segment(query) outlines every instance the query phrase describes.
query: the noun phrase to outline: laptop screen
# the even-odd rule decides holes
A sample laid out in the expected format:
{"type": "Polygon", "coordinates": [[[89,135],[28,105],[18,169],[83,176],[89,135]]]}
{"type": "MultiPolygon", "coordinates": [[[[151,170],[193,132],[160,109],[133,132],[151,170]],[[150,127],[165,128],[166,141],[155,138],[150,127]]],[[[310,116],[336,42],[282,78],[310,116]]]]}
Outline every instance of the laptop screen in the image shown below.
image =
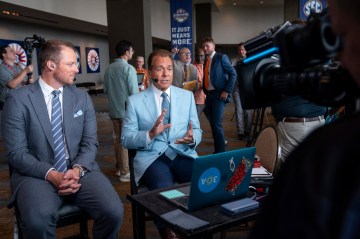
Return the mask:
{"type": "Polygon", "coordinates": [[[143,81],[145,74],[143,73],[137,73],[137,79],[138,85],[141,85],[143,81]]]}
{"type": "Polygon", "coordinates": [[[209,205],[215,204],[245,196],[247,194],[251,179],[251,175],[255,154],[255,147],[249,147],[225,152],[217,154],[208,155],[196,158],[194,162],[189,201],[189,210],[195,209],[209,205]]]}
{"type": "Polygon", "coordinates": [[[207,206],[221,203],[246,196],[249,189],[251,179],[251,175],[255,154],[255,147],[250,147],[216,154],[212,154],[196,158],[194,161],[192,176],[190,187],[188,186],[177,188],[172,190],[164,191],[160,193],[164,198],[190,211],[207,206]]]}

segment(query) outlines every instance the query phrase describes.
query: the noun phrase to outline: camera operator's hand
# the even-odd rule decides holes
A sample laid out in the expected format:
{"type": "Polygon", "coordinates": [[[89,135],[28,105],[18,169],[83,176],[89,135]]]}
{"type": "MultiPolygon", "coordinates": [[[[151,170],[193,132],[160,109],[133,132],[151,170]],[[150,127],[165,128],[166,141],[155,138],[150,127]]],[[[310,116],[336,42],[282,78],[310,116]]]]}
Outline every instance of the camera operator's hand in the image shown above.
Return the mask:
{"type": "Polygon", "coordinates": [[[32,73],[34,68],[33,65],[29,65],[24,69],[26,69],[26,73],[32,73]]]}

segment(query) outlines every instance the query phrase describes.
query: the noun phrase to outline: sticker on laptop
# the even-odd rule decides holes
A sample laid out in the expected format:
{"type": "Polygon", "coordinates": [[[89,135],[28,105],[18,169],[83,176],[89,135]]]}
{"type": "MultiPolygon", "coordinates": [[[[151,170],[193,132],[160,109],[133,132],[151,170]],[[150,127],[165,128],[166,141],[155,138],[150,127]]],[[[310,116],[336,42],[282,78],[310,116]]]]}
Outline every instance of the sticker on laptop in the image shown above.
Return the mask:
{"type": "Polygon", "coordinates": [[[248,159],[244,157],[243,158],[230,179],[225,188],[226,191],[235,194],[237,187],[240,185],[248,171],[251,167],[251,161],[248,159]]]}
{"type": "Polygon", "coordinates": [[[211,167],[204,171],[201,175],[198,182],[198,186],[199,190],[203,193],[208,193],[215,189],[218,184],[219,184],[220,180],[220,176],[221,176],[220,172],[217,168],[213,167],[211,167]]]}

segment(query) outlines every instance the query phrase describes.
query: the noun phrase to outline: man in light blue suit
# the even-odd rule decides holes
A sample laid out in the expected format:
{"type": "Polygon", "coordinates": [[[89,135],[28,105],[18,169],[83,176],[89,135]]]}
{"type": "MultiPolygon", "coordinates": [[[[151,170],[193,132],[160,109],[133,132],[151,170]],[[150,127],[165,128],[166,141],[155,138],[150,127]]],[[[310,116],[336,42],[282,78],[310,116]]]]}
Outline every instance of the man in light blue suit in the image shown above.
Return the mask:
{"type": "MultiPolygon", "coordinates": [[[[171,85],[173,80],[173,62],[170,52],[165,50],[157,50],[150,54],[148,61],[148,68],[153,82],[148,89],[137,94],[133,95],[128,98],[126,111],[122,133],[122,145],[129,149],[136,149],[137,153],[134,159],[134,170],[136,183],[143,182],[150,190],[170,186],[177,182],[181,183],[190,181],[192,172],[193,159],[198,156],[195,150],[201,141],[202,132],[198,118],[193,93],[189,91],[171,85]]],[[[157,223],[161,238],[178,238],[175,233],[157,223]]]]}
{"type": "Polygon", "coordinates": [[[173,61],[171,57],[171,53],[165,50],[157,50],[150,54],[148,61],[148,67],[153,84],[146,90],[131,96],[128,99],[122,134],[122,142],[123,146],[129,149],[136,149],[137,152],[134,161],[135,178],[137,183],[141,180],[151,189],[159,188],[173,185],[175,181],[182,182],[190,181],[191,177],[193,158],[198,156],[195,150],[201,141],[202,132],[198,118],[194,98],[192,92],[171,86],[173,78],[173,61]],[[162,102],[164,99],[160,96],[164,91],[168,94],[167,98],[170,102],[170,120],[168,124],[163,122],[166,113],[166,109],[162,109],[162,102]]]}
{"type": "Polygon", "coordinates": [[[117,238],[123,215],[123,206],[118,195],[109,181],[101,171],[95,160],[98,146],[96,117],[95,112],[91,99],[87,93],[75,87],[71,86],[78,71],[74,49],[71,43],[55,40],[44,42],[40,51],[40,60],[42,68],[42,75],[36,83],[10,92],[5,102],[1,127],[9,163],[12,169],[11,182],[12,195],[11,204],[15,203],[20,214],[22,223],[20,224],[24,238],[56,238],[56,225],[58,217],[58,210],[64,201],[74,204],[88,212],[94,220],[93,238],[117,238]],[[59,117],[51,117],[55,114],[59,117]]]}

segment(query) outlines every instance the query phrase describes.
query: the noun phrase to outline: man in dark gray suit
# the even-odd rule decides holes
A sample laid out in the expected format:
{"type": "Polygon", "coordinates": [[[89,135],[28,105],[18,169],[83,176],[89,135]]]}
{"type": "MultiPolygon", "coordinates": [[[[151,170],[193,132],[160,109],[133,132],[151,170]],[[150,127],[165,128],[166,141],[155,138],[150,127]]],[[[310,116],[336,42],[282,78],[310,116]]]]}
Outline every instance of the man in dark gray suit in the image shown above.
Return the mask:
{"type": "Polygon", "coordinates": [[[116,238],[123,216],[123,205],[114,189],[95,161],[98,146],[96,117],[91,99],[87,93],[71,86],[78,71],[76,64],[75,52],[71,43],[55,40],[44,42],[39,55],[42,68],[42,75],[36,83],[11,92],[5,102],[1,127],[10,165],[12,169],[11,184],[13,195],[10,204],[15,203],[22,217],[22,230],[25,238],[55,238],[58,210],[64,201],[71,202],[88,212],[94,220],[93,238],[116,238]],[[57,141],[53,139],[56,132],[59,136],[57,141]],[[56,119],[52,118],[55,114],[59,115],[56,119]],[[58,168],[59,164],[64,166],[58,168]],[[58,130],[54,131],[55,126],[58,130]],[[53,110],[58,107],[57,111],[53,110]]]}

